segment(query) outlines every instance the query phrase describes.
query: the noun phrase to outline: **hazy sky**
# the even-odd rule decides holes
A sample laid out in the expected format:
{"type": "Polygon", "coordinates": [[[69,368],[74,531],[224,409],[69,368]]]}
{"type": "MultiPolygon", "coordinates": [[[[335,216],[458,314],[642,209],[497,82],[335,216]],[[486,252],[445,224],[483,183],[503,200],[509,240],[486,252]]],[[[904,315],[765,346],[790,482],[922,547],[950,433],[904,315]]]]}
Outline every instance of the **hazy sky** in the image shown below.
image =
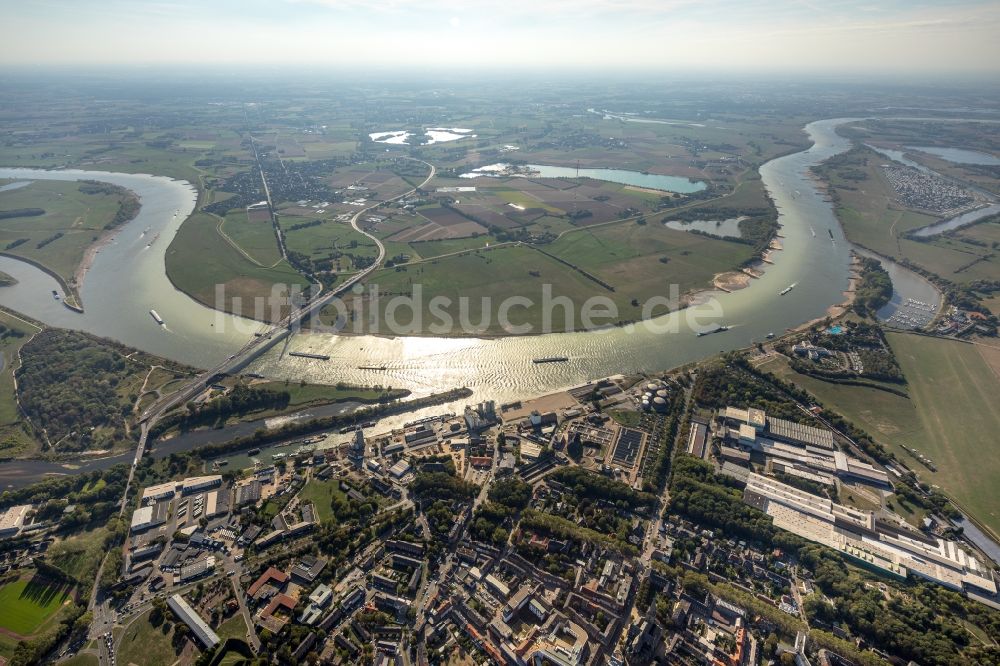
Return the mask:
{"type": "Polygon", "coordinates": [[[297,0],[0,0],[5,31],[0,46],[0,64],[222,64],[248,63],[428,67],[458,65],[482,67],[569,66],[624,68],[799,71],[803,70],[932,73],[962,72],[977,73],[1000,72],[1000,1],[983,0],[297,0]]]}

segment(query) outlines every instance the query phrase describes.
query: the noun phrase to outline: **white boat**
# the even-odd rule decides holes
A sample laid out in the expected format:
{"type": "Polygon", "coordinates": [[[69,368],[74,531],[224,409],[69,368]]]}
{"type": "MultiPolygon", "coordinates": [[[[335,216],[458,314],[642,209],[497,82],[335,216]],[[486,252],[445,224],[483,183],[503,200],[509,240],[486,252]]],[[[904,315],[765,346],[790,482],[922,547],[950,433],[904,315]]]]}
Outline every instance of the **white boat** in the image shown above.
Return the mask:
{"type": "Polygon", "coordinates": [[[779,295],[785,295],[788,293],[797,286],[797,283],[793,283],[787,287],[781,291],[780,290],[779,295]]]}
{"type": "Polygon", "coordinates": [[[161,316],[154,310],[156,309],[151,309],[149,312],[152,317],[156,322],[157,324],[162,326],[165,323],[161,316]]]}

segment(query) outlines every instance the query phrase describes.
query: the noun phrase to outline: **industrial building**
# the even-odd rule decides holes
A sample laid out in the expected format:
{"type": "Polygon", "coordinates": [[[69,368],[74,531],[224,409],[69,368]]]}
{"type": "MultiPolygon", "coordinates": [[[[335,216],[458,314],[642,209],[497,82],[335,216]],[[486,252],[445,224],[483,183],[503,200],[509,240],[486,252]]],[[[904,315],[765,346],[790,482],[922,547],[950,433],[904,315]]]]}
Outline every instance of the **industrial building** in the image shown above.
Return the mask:
{"type": "Polygon", "coordinates": [[[159,502],[138,508],[133,513],[129,530],[133,533],[144,531],[165,523],[169,514],[170,502],[159,502]]]}
{"type": "Polygon", "coordinates": [[[688,454],[699,458],[703,458],[705,453],[708,430],[706,424],[696,421],[691,421],[687,451],[688,454]]]}
{"type": "Polygon", "coordinates": [[[142,494],[142,500],[144,504],[150,501],[159,501],[164,499],[173,498],[177,487],[177,482],[171,481],[147,487],[142,494]]]}
{"type": "Polygon", "coordinates": [[[881,488],[891,488],[888,472],[836,450],[818,446],[790,444],[761,436],[750,424],[742,424],[738,431],[728,430],[725,438],[728,443],[737,446],[721,445],[721,454],[723,458],[748,465],[749,457],[748,451],[755,451],[764,455],[773,470],[788,474],[826,485],[834,485],[834,478],[847,482],[859,482],[881,488]]]}
{"type": "Polygon", "coordinates": [[[179,594],[175,594],[167,599],[168,606],[180,620],[185,623],[206,649],[213,649],[220,641],[218,636],[208,625],[188,604],[179,594]]]}
{"type": "Polygon", "coordinates": [[[203,490],[219,487],[222,483],[222,479],[221,475],[205,476],[193,477],[185,479],[180,483],[182,495],[186,495],[203,490]]]}
{"type": "Polygon", "coordinates": [[[405,460],[399,460],[389,468],[389,473],[397,479],[401,479],[410,471],[411,467],[409,463],[405,460]]]}
{"type": "Polygon", "coordinates": [[[927,537],[922,534],[882,522],[871,512],[859,511],[755,473],[749,473],[743,501],[772,516],[775,526],[834,549],[864,566],[902,578],[911,574],[959,591],[970,589],[995,595],[998,589],[990,571],[973,556],[962,550],[957,542],[927,537]]]}
{"type": "Polygon", "coordinates": [[[234,499],[236,508],[251,504],[254,504],[261,499],[262,486],[261,482],[257,480],[253,480],[248,483],[237,486],[235,490],[235,495],[234,499]]]}
{"type": "Polygon", "coordinates": [[[751,430],[755,436],[765,436],[773,439],[803,446],[809,445],[830,450],[834,449],[834,437],[831,431],[768,416],[763,410],[751,408],[746,410],[727,406],[719,413],[720,421],[739,433],[733,438],[750,437],[751,430]]]}

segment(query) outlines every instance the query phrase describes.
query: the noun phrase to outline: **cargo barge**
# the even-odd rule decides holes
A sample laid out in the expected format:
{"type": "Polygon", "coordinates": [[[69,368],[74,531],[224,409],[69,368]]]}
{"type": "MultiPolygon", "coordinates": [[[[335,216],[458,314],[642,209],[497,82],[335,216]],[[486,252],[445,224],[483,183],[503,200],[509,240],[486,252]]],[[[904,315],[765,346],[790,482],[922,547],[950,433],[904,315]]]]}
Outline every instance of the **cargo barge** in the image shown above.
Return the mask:
{"type": "Polygon", "coordinates": [[[295,351],[289,352],[289,356],[299,357],[326,361],[330,359],[329,355],[295,351]]]}
{"type": "Polygon", "coordinates": [[[701,337],[715,333],[727,331],[731,328],[727,325],[720,325],[706,331],[701,331],[696,333],[697,337],[701,337]]]}

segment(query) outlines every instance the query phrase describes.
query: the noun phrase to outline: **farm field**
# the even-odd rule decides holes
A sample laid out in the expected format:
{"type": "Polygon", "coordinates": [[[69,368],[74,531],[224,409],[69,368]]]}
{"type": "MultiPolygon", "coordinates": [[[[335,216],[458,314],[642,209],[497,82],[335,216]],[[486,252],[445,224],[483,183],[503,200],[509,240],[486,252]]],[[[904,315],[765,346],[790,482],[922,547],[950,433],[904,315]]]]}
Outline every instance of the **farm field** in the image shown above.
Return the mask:
{"type": "Polygon", "coordinates": [[[345,272],[355,272],[370,264],[378,254],[378,249],[374,242],[356,231],[346,222],[327,220],[318,225],[296,227],[298,223],[291,222],[291,218],[286,218],[282,222],[287,250],[305,255],[318,267],[326,267],[338,273],[345,272]]]}
{"type": "Polygon", "coordinates": [[[203,213],[194,215],[181,226],[166,252],[166,268],[168,276],[176,286],[207,306],[233,311],[233,298],[242,298],[244,316],[252,314],[248,309],[257,297],[269,298],[274,285],[307,285],[306,280],[283,260],[277,266],[266,268],[253,263],[225,240],[217,231],[218,219],[203,213]],[[225,287],[225,303],[215,304],[216,284],[225,287]]]}
{"type": "Polygon", "coordinates": [[[38,577],[23,576],[0,587],[0,627],[22,636],[29,636],[35,633],[52,617],[58,612],[69,598],[71,589],[65,583],[53,583],[38,577]]]}
{"type": "Polygon", "coordinates": [[[0,193],[0,211],[14,211],[24,209],[42,209],[44,214],[0,219],[0,248],[10,254],[37,262],[54,272],[67,284],[72,284],[74,276],[87,248],[104,232],[106,226],[113,221],[123,197],[116,194],[86,193],[81,191],[81,183],[74,181],[34,181],[30,185],[0,193]]]}
{"type": "Polygon", "coordinates": [[[708,286],[715,275],[729,270],[752,258],[752,248],[748,245],[670,229],[661,224],[653,222],[644,225],[625,223],[569,233],[563,236],[546,249],[554,255],[597,276],[615,287],[615,299],[621,310],[634,298],[642,302],[652,297],[669,295],[669,285],[677,284],[681,295],[708,286]]]}
{"type": "MultiPolygon", "coordinates": [[[[376,272],[367,282],[378,289],[382,309],[378,324],[384,331],[386,301],[393,296],[413,296],[419,284],[423,304],[420,321],[415,323],[407,307],[394,314],[396,322],[416,332],[438,334],[471,334],[459,325],[458,302],[463,297],[468,300],[468,321],[474,324],[488,317],[488,324],[480,334],[499,335],[507,333],[498,320],[500,303],[509,296],[526,297],[534,302],[528,307],[516,306],[507,311],[511,326],[530,325],[530,333],[546,330],[542,305],[544,288],[551,288],[551,297],[568,296],[578,307],[595,295],[611,299],[617,314],[595,321],[596,326],[641,319],[644,302],[654,296],[670,297],[670,285],[677,283],[680,295],[709,286],[715,273],[724,272],[752,257],[751,246],[668,229],[661,224],[625,222],[592,230],[583,230],[567,234],[554,243],[534,248],[523,246],[502,246],[408,264],[376,272]],[[452,326],[442,326],[440,319],[431,313],[429,300],[437,295],[451,299],[452,326]],[[592,279],[569,263],[598,278],[592,279]],[[483,311],[484,297],[491,311],[483,311]]],[[[557,309],[551,323],[552,332],[582,327],[582,322],[576,314],[568,327],[563,311],[557,309]]],[[[355,315],[348,329],[353,332],[355,325],[373,333],[370,322],[355,315]]],[[[356,313],[360,303],[356,298],[348,297],[346,306],[356,313]]],[[[324,311],[328,322],[337,317],[331,307],[324,311]]]]}
{"type": "Polygon", "coordinates": [[[889,334],[887,338],[909,383],[909,392],[921,426],[927,437],[924,453],[933,460],[939,471],[927,475],[996,534],[1000,534],[1000,496],[995,491],[995,481],[1000,473],[1000,458],[997,454],[997,441],[993,434],[1000,429],[1000,412],[996,409],[995,398],[1000,392],[1000,379],[991,369],[976,346],[955,341],[903,334],[889,334]]]}
{"type": "Polygon", "coordinates": [[[228,213],[219,227],[220,231],[243,250],[256,263],[264,267],[272,267],[282,259],[269,213],[266,209],[246,210],[237,209],[228,213]]]}

